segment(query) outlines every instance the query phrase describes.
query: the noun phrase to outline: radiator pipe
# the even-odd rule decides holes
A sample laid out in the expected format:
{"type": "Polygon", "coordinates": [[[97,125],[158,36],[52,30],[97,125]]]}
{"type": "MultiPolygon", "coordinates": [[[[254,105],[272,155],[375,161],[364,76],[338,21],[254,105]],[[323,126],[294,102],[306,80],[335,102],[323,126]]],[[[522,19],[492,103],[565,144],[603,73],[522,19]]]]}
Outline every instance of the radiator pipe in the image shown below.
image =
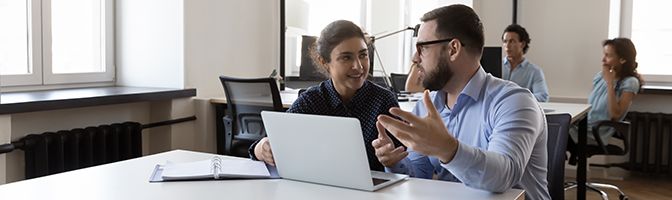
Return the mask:
{"type": "Polygon", "coordinates": [[[142,129],[152,128],[160,126],[170,125],[183,122],[192,121],[198,119],[194,116],[189,116],[191,117],[187,117],[169,120],[151,123],[142,125],[142,129]]]}
{"type": "Polygon", "coordinates": [[[13,143],[4,144],[0,145],[0,154],[8,153],[12,151],[17,148],[16,145],[13,144],[18,142],[11,142],[13,143]]]}
{"type": "MultiPolygon", "coordinates": [[[[170,125],[174,124],[179,123],[196,120],[197,118],[194,116],[189,116],[191,117],[187,117],[169,120],[157,122],[141,125],[142,130],[143,129],[152,128],[160,126],[170,125]]],[[[19,141],[14,141],[10,143],[0,145],[0,154],[8,153],[11,152],[16,149],[22,149],[24,145],[24,141],[21,139],[17,140],[19,141]]]]}

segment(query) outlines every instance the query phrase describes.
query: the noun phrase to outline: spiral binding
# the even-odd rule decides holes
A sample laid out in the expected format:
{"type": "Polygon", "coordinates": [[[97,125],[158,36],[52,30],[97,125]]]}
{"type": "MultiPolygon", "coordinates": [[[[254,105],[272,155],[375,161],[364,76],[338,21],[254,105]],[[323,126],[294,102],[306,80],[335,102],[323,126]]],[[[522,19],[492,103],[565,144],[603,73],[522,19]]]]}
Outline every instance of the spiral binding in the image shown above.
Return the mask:
{"type": "Polygon", "coordinates": [[[214,156],[211,160],[211,165],[213,173],[213,175],[215,179],[219,179],[219,177],[222,167],[222,158],[218,157],[219,156],[214,156]]]}

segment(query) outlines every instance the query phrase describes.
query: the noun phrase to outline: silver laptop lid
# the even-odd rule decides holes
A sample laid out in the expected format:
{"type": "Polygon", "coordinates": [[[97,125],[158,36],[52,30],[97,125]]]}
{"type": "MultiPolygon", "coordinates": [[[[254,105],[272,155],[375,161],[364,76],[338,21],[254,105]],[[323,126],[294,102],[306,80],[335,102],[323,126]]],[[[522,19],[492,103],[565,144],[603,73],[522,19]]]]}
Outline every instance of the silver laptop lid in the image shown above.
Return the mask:
{"type": "Polygon", "coordinates": [[[373,184],[365,149],[359,119],[352,118],[289,113],[266,111],[261,111],[262,118],[271,146],[279,174],[282,178],[330,185],[367,190],[373,190],[373,184]]]}

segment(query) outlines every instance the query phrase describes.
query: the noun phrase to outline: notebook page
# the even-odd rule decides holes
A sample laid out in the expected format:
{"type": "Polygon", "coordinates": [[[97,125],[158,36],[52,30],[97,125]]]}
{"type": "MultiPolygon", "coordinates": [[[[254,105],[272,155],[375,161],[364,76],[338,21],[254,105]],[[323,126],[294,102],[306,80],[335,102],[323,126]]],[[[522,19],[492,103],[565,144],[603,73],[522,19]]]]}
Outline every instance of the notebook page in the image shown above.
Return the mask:
{"type": "Polygon", "coordinates": [[[221,157],[216,158],[192,162],[180,163],[167,163],[163,168],[162,178],[166,180],[179,180],[202,179],[211,179],[216,177],[212,174],[215,170],[219,172],[219,179],[234,178],[271,178],[269,171],[264,163],[260,161],[255,161],[247,159],[229,159],[221,157]]]}
{"type": "Polygon", "coordinates": [[[169,163],[164,166],[162,177],[166,180],[192,179],[200,179],[213,178],[213,170],[212,159],[197,161],[193,162],[181,163],[169,163]]]}
{"type": "Polygon", "coordinates": [[[255,161],[248,159],[221,159],[221,165],[220,176],[227,177],[239,177],[243,178],[262,177],[270,177],[270,173],[265,164],[261,161],[255,161]]]}

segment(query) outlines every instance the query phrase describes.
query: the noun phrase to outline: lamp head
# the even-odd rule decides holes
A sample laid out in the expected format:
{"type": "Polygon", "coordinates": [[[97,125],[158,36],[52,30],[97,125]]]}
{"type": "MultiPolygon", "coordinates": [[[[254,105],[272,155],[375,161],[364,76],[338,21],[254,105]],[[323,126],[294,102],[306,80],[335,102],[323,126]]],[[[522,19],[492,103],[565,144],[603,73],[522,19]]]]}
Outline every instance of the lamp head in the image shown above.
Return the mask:
{"type": "Polygon", "coordinates": [[[411,36],[416,37],[418,36],[418,32],[420,25],[421,24],[419,24],[415,25],[412,29],[413,31],[413,35],[411,36]]]}

